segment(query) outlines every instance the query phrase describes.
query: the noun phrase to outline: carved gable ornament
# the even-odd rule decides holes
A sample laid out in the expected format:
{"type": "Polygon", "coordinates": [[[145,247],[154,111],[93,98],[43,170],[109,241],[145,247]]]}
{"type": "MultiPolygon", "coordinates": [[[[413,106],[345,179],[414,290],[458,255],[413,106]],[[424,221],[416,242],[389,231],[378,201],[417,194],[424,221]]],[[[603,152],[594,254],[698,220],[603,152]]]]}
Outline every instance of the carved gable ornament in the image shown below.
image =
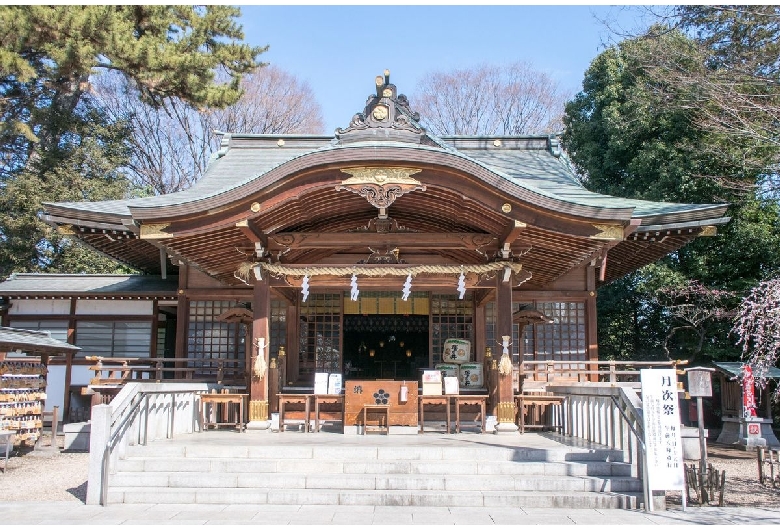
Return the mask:
{"type": "Polygon", "coordinates": [[[376,93],[368,96],[363,112],[354,115],[348,127],[344,129],[340,128],[336,129],[335,135],[339,143],[343,144],[361,141],[397,141],[413,143],[423,143],[427,137],[425,130],[418,125],[420,117],[418,113],[412,111],[406,96],[398,93],[395,85],[389,83],[390,70],[385,70],[384,76],[377,76],[375,81],[376,87],[376,93]]]}
{"type": "Polygon", "coordinates": [[[410,176],[421,171],[420,169],[400,167],[353,167],[340,169],[344,172],[353,176],[343,181],[336,187],[336,191],[347,190],[362,196],[374,207],[383,210],[389,207],[398,197],[415,190],[426,191],[426,186],[410,176]]]}

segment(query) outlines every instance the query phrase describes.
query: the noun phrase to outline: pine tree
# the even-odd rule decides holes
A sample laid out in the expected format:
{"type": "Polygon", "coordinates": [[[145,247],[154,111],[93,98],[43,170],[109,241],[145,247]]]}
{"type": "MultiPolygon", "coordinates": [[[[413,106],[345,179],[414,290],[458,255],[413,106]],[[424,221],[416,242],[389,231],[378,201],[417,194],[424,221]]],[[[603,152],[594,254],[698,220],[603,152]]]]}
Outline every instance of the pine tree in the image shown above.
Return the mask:
{"type": "Polygon", "coordinates": [[[241,75],[259,66],[256,57],[266,49],[242,44],[243,33],[236,21],[240,10],[229,6],[135,6],[129,5],[41,6],[0,6],[0,105],[0,242],[0,277],[16,271],[55,270],[65,262],[77,269],[106,269],[106,262],[99,264],[93,257],[73,258],[83,251],[70,242],[61,240],[38,218],[43,201],[122,199],[131,193],[126,176],[118,169],[127,163],[129,130],[126,124],[112,119],[96,105],[90,94],[90,75],[107,70],[123,73],[137,88],[143,101],[156,105],[168,97],[177,97],[196,106],[224,107],[238,100],[241,75]]]}

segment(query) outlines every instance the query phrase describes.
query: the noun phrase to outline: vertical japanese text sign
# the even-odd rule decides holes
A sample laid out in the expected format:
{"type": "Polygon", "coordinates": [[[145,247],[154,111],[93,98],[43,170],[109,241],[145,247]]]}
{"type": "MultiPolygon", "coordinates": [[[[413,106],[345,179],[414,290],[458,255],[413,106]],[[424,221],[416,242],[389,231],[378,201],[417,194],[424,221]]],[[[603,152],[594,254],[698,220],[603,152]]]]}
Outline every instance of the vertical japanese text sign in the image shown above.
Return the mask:
{"type": "Polygon", "coordinates": [[[672,369],[642,369],[640,373],[647,458],[647,476],[650,490],[685,490],[680,418],[676,371],[672,369]]]}

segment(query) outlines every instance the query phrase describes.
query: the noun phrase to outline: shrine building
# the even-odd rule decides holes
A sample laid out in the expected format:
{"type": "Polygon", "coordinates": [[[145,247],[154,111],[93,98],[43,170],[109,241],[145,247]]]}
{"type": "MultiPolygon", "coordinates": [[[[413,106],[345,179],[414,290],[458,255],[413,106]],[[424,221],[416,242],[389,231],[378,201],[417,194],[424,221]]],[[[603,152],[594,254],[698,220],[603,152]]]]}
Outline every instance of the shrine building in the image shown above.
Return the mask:
{"type": "Polygon", "coordinates": [[[427,370],[454,370],[462,390],[489,394],[488,409],[503,425],[515,423],[513,397],[523,379],[543,379],[542,364],[518,377],[489,378],[490,362],[519,364],[521,360],[562,363],[573,376],[598,360],[596,304],[598,288],[680,249],[696,237],[713,235],[727,221],[725,204],[676,204],[628,199],[586,191],[569,164],[556,136],[435,136],[424,129],[406,96],[398,94],[387,73],[379,77],[364,109],[331,136],[225,133],[202,178],[187,190],[154,197],[96,202],[45,203],[43,218],[58,230],[140,272],[136,275],[15,274],[0,285],[2,326],[50,331],[52,336],[80,348],[68,371],[50,366],[49,401],[73,409],[78,389],[89,385],[94,358],[165,358],[171,368],[165,379],[224,377],[228,366],[249,397],[248,426],[265,429],[282,393],[314,393],[315,374],[340,374],[345,388],[353,381],[419,382],[427,370]],[[206,369],[220,360],[220,375],[206,369]],[[466,375],[464,364],[475,365],[466,375]]]}

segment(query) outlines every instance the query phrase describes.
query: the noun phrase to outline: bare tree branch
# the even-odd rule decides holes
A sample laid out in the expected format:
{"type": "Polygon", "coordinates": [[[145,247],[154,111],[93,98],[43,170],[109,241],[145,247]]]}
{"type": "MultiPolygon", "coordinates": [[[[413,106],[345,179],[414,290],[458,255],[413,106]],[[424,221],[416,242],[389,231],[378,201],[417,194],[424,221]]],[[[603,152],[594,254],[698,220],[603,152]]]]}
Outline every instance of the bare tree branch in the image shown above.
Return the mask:
{"type": "Polygon", "coordinates": [[[204,173],[212,151],[218,149],[220,139],[213,131],[252,134],[320,133],[323,127],[322,111],[308,84],[299,81],[293,76],[275,67],[265,67],[243,76],[242,81],[243,95],[236,104],[222,109],[196,109],[178,99],[170,98],[162,100],[156,108],[142,103],[137,96],[135,88],[122,77],[108,73],[95,79],[93,93],[115,119],[128,120],[136,132],[130,140],[133,152],[128,169],[135,186],[154,194],[164,194],[188,188],[204,173]]]}
{"type": "Polygon", "coordinates": [[[428,74],[419,84],[413,99],[415,108],[421,115],[423,125],[436,135],[517,135],[559,132],[562,128],[562,119],[565,101],[570,95],[563,92],[551,77],[534,69],[527,63],[519,62],[506,66],[482,65],[474,68],[445,72],[435,72],[428,74]]]}

